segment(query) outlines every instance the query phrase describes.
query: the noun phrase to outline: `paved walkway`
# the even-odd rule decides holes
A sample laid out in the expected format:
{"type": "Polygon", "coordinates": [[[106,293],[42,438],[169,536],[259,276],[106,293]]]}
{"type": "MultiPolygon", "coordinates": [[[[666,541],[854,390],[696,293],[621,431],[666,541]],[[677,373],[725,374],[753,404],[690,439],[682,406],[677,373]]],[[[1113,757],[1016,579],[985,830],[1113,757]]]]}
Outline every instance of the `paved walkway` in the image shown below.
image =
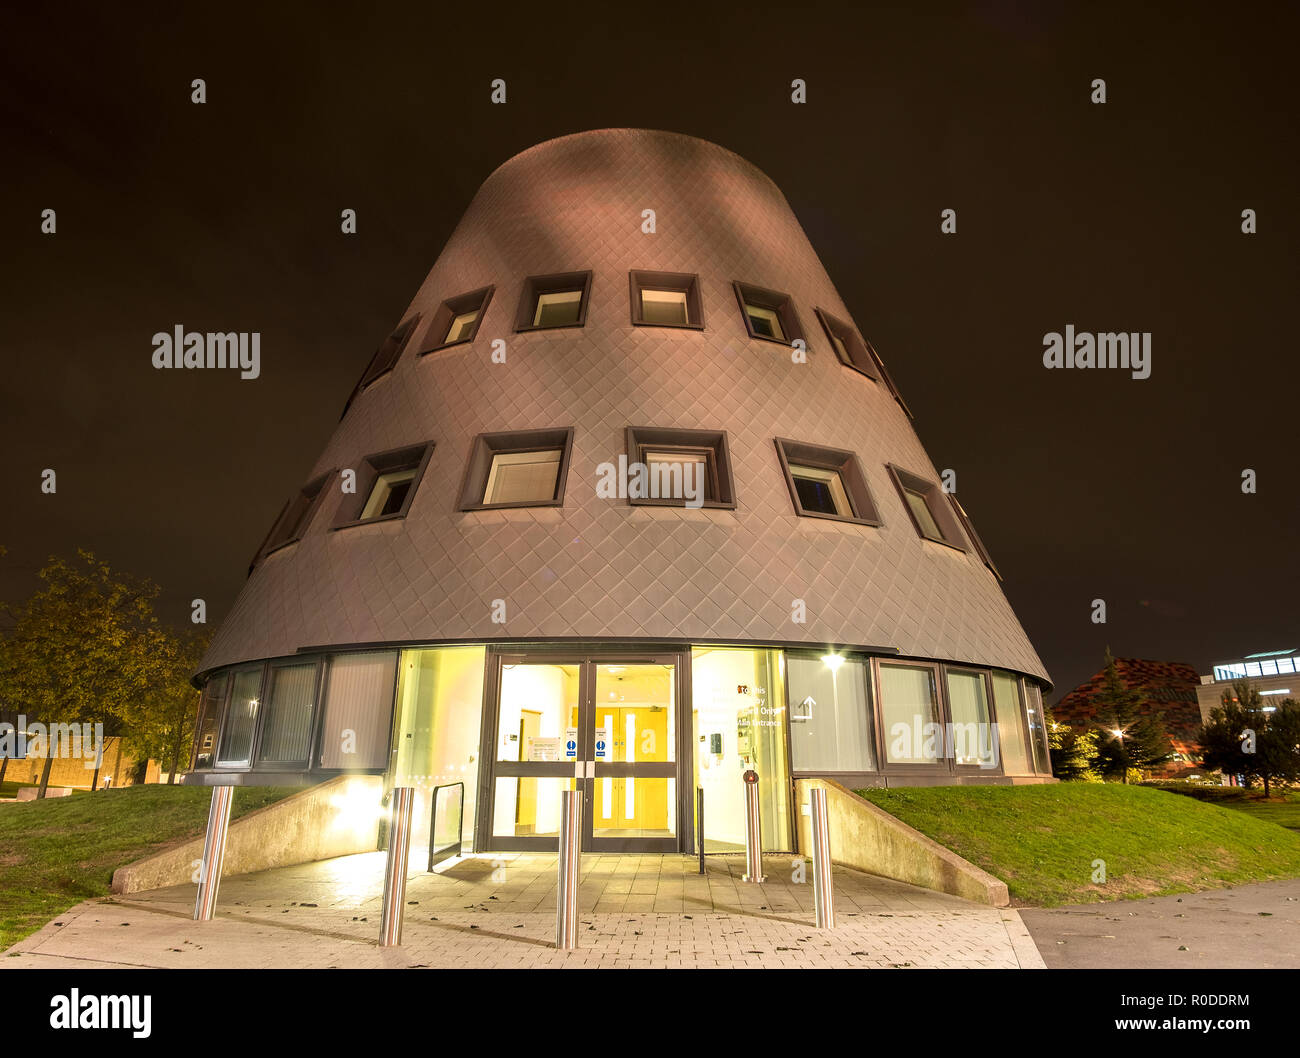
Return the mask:
{"type": "Polygon", "coordinates": [[[789,857],[767,857],[765,885],[745,885],[743,856],[710,856],[705,877],[698,874],[698,860],[684,856],[584,855],[578,952],[554,949],[555,855],[500,854],[470,857],[409,880],[402,947],[382,950],[377,943],[384,854],[375,853],[224,879],[215,921],[193,923],[194,886],[185,886],[82,903],[5,953],[0,968],[57,967],[565,967],[936,967],[1043,968],[1043,961],[1015,910],[993,908],[844,868],[834,868],[838,929],[822,932],[814,927],[811,868],[803,882],[793,880],[789,857]]]}
{"type": "Polygon", "coordinates": [[[1050,968],[1300,968],[1300,878],[1183,895],[1048,909],[1021,909],[1021,914],[1050,968]]]}

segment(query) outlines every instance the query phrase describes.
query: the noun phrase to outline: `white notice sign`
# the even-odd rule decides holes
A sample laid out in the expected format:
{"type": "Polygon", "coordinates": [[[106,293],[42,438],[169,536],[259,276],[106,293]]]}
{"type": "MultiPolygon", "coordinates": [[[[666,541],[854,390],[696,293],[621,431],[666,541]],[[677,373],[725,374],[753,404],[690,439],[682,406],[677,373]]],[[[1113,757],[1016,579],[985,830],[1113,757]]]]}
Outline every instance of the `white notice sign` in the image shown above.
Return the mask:
{"type": "Polygon", "coordinates": [[[532,738],[530,746],[529,760],[534,762],[557,761],[563,759],[562,755],[563,741],[558,738],[532,738]]]}

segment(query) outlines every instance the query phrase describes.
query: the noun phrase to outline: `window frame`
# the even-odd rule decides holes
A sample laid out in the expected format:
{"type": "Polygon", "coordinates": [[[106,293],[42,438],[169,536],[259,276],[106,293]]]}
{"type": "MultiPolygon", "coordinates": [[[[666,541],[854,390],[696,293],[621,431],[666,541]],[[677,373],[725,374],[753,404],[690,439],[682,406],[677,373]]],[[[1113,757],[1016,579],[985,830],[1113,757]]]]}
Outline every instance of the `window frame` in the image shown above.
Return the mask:
{"type": "Polygon", "coordinates": [[[877,383],[881,383],[879,368],[869,345],[854,327],[820,307],[815,307],[815,312],[838,360],[842,365],[868,378],[877,383]],[[837,340],[844,345],[845,350],[842,354],[837,340]]]}
{"type": "Polygon", "coordinates": [[[691,510],[702,509],[734,510],[737,506],[728,435],[726,431],[630,426],[626,428],[626,454],[628,465],[644,462],[644,451],[690,454],[701,452],[706,453],[706,465],[716,500],[705,498],[699,507],[687,507],[685,498],[633,497],[629,488],[628,503],[633,506],[667,507],[691,510]]]}
{"type": "Polygon", "coordinates": [[[975,529],[969,515],[961,504],[954,493],[946,493],[957,520],[974,549],[985,565],[1001,583],[1003,578],[979,535],[975,529]]]}
{"type": "Polygon", "coordinates": [[[422,316],[418,311],[403,319],[403,320],[378,347],[346,402],[343,414],[345,415],[357,397],[367,390],[379,379],[388,375],[394,370],[411,339],[422,316]]]}
{"type": "Polygon", "coordinates": [[[417,354],[420,357],[470,343],[476,338],[495,290],[495,285],[488,285],[443,301],[433,316],[417,354]],[[477,314],[468,334],[461,338],[449,341],[450,327],[459,316],[474,309],[477,314]]]}
{"type": "Polygon", "coordinates": [[[807,349],[809,342],[794,307],[793,298],[788,294],[762,287],[739,280],[733,280],[733,286],[745,327],[750,338],[778,344],[786,348],[793,348],[795,341],[802,341],[807,349]],[[785,338],[777,338],[761,334],[755,331],[747,308],[751,305],[776,313],[785,338]]]}
{"type": "Polygon", "coordinates": [[[518,333],[584,327],[589,306],[593,274],[590,270],[527,276],[524,281],[514,329],[518,333]],[[534,324],[538,299],[543,294],[576,291],[580,292],[579,312],[578,319],[574,322],[558,324],[534,324]]]}
{"type": "Polygon", "coordinates": [[[338,467],[332,469],[308,481],[295,495],[285,502],[249,566],[249,574],[268,556],[299,541],[306,533],[322,504],[329,481],[337,473],[338,467]],[[300,511],[292,531],[281,538],[280,534],[287,528],[296,504],[300,504],[300,511]]]}
{"type": "Polygon", "coordinates": [[[943,695],[945,715],[944,725],[945,735],[945,751],[953,750],[953,755],[947,758],[954,774],[972,774],[988,776],[1003,776],[1005,772],[1002,753],[1000,728],[996,728],[999,740],[996,768],[986,768],[978,764],[959,764],[955,756],[955,745],[950,745],[948,736],[955,721],[952,715],[951,697],[947,681],[950,673],[978,675],[981,679],[990,723],[996,725],[996,705],[990,670],[972,665],[942,662],[940,666],[943,677],[943,695]]]}
{"type": "Polygon", "coordinates": [[[878,773],[882,775],[931,776],[953,773],[953,760],[946,755],[947,694],[941,662],[899,657],[872,657],[872,695],[875,706],[875,730],[877,734],[877,751],[878,773]],[[884,724],[883,668],[891,665],[896,667],[928,669],[934,694],[935,722],[940,725],[943,743],[941,750],[945,755],[934,759],[932,763],[918,763],[914,761],[892,762],[888,756],[889,736],[884,724]]]}
{"type": "Polygon", "coordinates": [[[879,734],[879,712],[876,697],[875,660],[873,656],[852,651],[832,651],[843,656],[845,661],[864,665],[864,693],[867,699],[865,706],[868,728],[868,742],[875,760],[875,767],[863,770],[797,769],[794,764],[793,731],[795,704],[791,690],[789,659],[822,660],[827,651],[818,651],[805,648],[786,648],[784,652],[786,662],[784,666],[785,700],[787,704],[786,737],[789,775],[794,779],[822,776],[878,776],[882,774],[882,761],[879,734]]]}
{"type": "Polygon", "coordinates": [[[458,511],[465,512],[544,507],[563,507],[575,431],[573,427],[550,429],[488,432],[477,435],[472,443],[459,496],[458,511]],[[491,504],[485,503],[486,489],[495,456],[557,449],[561,451],[554,492],[551,501],[521,501],[491,504]]]}
{"type": "Polygon", "coordinates": [[[644,270],[630,270],[629,275],[631,322],[633,326],[693,330],[703,330],[705,325],[698,273],[675,273],[644,270]],[[687,318],[685,323],[665,323],[645,320],[642,293],[647,290],[681,293],[685,295],[687,318]]]}
{"type": "Polygon", "coordinates": [[[797,516],[878,527],[883,525],[878,507],[868,484],[860,462],[854,452],[796,441],[786,438],[775,438],[774,442],[795,512],[797,516]],[[851,516],[805,510],[799,497],[792,465],[837,472],[851,509],[851,516]]]}
{"type": "Polygon", "coordinates": [[[961,527],[949,504],[932,502],[934,496],[946,495],[939,485],[890,463],[886,464],[907,514],[917,533],[923,539],[965,553],[969,550],[962,542],[961,527]],[[950,535],[953,539],[933,537],[925,531],[912,509],[907,497],[907,490],[920,493],[930,513],[941,533],[950,535]]]}
{"type": "Polygon", "coordinates": [[[314,756],[314,750],[323,711],[321,694],[324,655],[296,655],[269,660],[265,663],[250,764],[247,770],[253,772],[305,771],[310,769],[314,756]],[[307,736],[307,756],[298,760],[263,760],[261,756],[266,722],[270,707],[269,696],[274,686],[274,674],[277,669],[292,667],[306,667],[308,664],[314,668],[312,688],[311,718],[307,736]]]}
{"type": "Polygon", "coordinates": [[[341,505],[331,530],[335,531],[361,525],[369,525],[405,519],[413,502],[436,444],[431,440],[416,444],[388,450],[363,457],[357,475],[357,493],[346,497],[346,502],[341,505]],[[388,473],[412,468],[416,470],[401,509],[397,512],[366,518],[361,517],[381,476],[388,473]]]}
{"type": "Polygon", "coordinates": [[[263,715],[262,703],[265,696],[267,677],[267,661],[259,661],[249,664],[234,665],[225,670],[229,676],[227,689],[224,697],[211,770],[215,772],[245,772],[253,770],[263,715]],[[253,723],[247,760],[240,762],[228,762],[221,759],[230,719],[230,708],[233,697],[233,691],[238,674],[246,672],[259,672],[257,697],[258,707],[253,723]]]}

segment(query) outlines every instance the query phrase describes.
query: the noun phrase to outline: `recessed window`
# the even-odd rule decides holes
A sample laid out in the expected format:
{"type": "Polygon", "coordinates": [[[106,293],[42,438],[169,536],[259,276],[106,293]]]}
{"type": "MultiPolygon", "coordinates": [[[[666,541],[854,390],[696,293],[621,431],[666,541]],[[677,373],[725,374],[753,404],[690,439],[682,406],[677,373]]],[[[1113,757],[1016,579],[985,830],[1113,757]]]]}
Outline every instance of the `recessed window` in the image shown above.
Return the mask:
{"type": "Polygon", "coordinates": [[[249,568],[250,572],[265,555],[299,540],[306,531],[324,495],[324,486],[335,472],[331,471],[314,479],[302,488],[297,495],[285,504],[249,568]]]}
{"type": "Polygon", "coordinates": [[[494,288],[490,286],[444,301],[434,316],[420,350],[421,355],[471,341],[475,336],[492,295],[494,288]]]}
{"type": "Polygon", "coordinates": [[[874,525],[880,525],[879,515],[857,458],[852,452],[834,449],[778,438],[775,442],[796,511],[801,516],[825,518],[874,525]]]}
{"type": "Polygon", "coordinates": [[[389,372],[397,363],[419,320],[419,314],[415,314],[404,322],[380,345],[349,400],[349,405],[354,397],[381,376],[389,372]]]}
{"type": "Polygon", "coordinates": [[[627,497],[632,504],[696,507],[735,508],[729,452],[725,432],[638,427],[629,427],[627,432],[628,464],[627,497]]]}
{"type": "Polygon", "coordinates": [[[874,380],[878,380],[879,374],[869,347],[853,327],[822,309],[818,308],[816,312],[839,360],[845,365],[874,380]]]}
{"type": "Polygon", "coordinates": [[[790,345],[797,339],[804,340],[804,335],[796,315],[789,295],[754,286],[736,281],[734,287],[748,332],[752,337],[790,345]]]}
{"type": "Polygon", "coordinates": [[[643,271],[632,271],[630,275],[632,314],[633,325],[700,329],[704,324],[697,275],[643,271]]]}
{"type": "Polygon", "coordinates": [[[988,569],[1000,580],[1002,579],[1000,573],[975,529],[967,513],[954,494],[948,494],[948,498],[957,517],[968,538],[973,544],[977,552],[988,569]]]}
{"type": "Polygon", "coordinates": [[[591,271],[528,278],[525,282],[516,324],[516,331],[521,331],[580,326],[584,326],[591,283],[591,271]]]}
{"type": "Polygon", "coordinates": [[[521,431],[481,435],[475,440],[462,492],[460,509],[466,511],[499,508],[562,506],[573,433],[572,429],[521,431]]]}
{"type": "Polygon", "coordinates": [[[960,528],[950,506],[944,502],[943,494],[938,485],[894,466],[890,465],[889,469],[917,531],[925,538],[964,551],[960,528]]]}
{"type": "Polygon", "coordinates": [[[357,493],[345,499],[334,528],[404,518],[408,512],[433,449],[432,441],[365,457],[356,474],[357,493]]]}

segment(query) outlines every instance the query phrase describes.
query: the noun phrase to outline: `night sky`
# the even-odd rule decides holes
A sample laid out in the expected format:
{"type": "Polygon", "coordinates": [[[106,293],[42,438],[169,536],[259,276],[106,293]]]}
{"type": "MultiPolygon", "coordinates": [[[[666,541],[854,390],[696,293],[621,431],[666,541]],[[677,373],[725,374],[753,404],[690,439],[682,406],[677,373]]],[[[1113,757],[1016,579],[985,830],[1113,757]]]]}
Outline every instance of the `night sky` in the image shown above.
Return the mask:
{"type": "Polygon", "coordinates": [[[480,3],[327,13],[318,5],[272,14],[225,5],[209,15],[102,5],[0,15],[0,193],[3,385],[0,393],[0,598],[21,601],[48,555],[83,548],[163,586],[161,613],[179,625],[198,596],[219,623],[243,582],[249,560],[286,498],[301,485],[379,341],[395,326],[481,181],[512,154],[551,137],[605,126],[655,127],[700,136],[749,158],[781,186],[860,328],[889,364],[935,466],[958,471],[958,493],[1005,578],[1004,589],[1062,693],[1092,674],[1107,643],[1119,655],[1210,664],[1246,653],[1300,646],[1297,451],[1297,144],[1294,5],[1171,5],[1162,13],[1088,5],[983,3],[933,9],[666,5],[548,5],[529,9],[480,3]],[[233,372],[153,370],[151,335],[180,323],[193,330],[262,332],[262,378],[249,383],[233,372]],[[1082,331],[1151,331],[1152,375],[1043,368],[1043,336],[1070,324],[1082,331]],[[341,209],[357,210],[359,234],[340,234],[341,209]],[[940,211],[957,210],[957,235],[940,234],[940,211]],[[508,81],[507,105],[488,102],[495,77],[508,81]],[[40,493],[44,467],[58,470],[58,494],[40,493]],[[807,105],[789,102],[794,77],[808,81],[807,105]],[[207,80],[207,104],[190,103],[192,79],[207,80]],[[1242,469],[1258,472],[1258,494],[1242,495],[1242,469]],[[1091,623],[1092,599],[1107,600],[1108,624],[1091,623]],[[1092,79],[1106,79],[1107,103],[1090,103],[1092,79]],[[40,233],[45,208],[57,210],[57,235],[40,233]],[[1258,234],[1240,232],[1245,208],[1257,211],[1258,234]]]}

